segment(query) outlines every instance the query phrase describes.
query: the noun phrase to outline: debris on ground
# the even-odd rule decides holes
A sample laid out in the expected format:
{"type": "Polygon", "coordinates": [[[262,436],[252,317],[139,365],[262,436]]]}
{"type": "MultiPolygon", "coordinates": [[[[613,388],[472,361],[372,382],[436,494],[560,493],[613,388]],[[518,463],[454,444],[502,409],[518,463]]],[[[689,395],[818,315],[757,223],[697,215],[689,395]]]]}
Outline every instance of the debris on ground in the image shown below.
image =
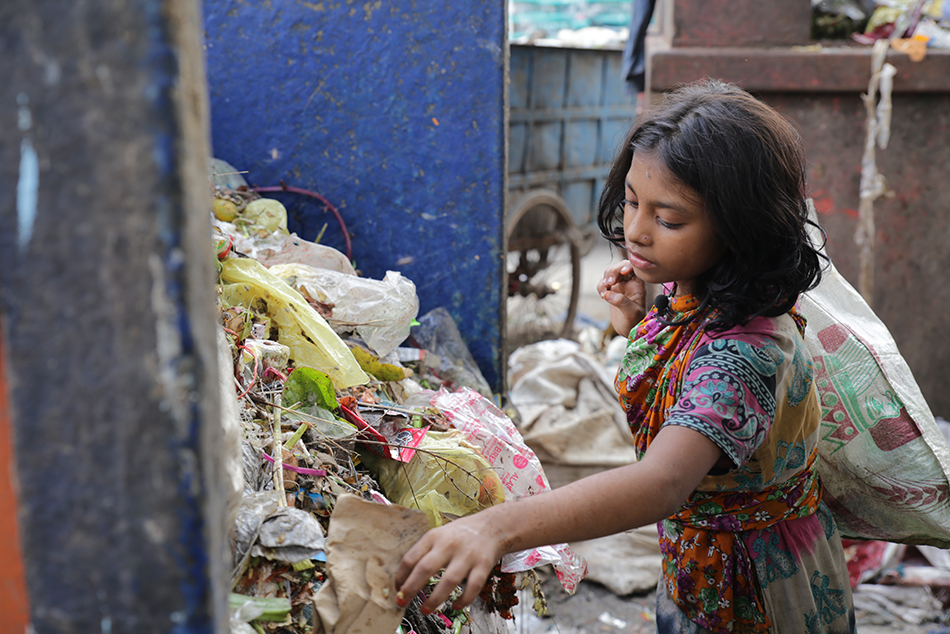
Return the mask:
{"type": "Polygon", "coordinates": [[[870,2],[855,0],[812,0],[813,11],[811,37],[816,40],[828,40],[849,39],[860,44],[870,45],[879,40],[888,40],[894,50],[908,54],[914,62],[923,59],[928,48],[939,49],[950,49],[950,6],[941,0],[877,0],[870,2]]]}

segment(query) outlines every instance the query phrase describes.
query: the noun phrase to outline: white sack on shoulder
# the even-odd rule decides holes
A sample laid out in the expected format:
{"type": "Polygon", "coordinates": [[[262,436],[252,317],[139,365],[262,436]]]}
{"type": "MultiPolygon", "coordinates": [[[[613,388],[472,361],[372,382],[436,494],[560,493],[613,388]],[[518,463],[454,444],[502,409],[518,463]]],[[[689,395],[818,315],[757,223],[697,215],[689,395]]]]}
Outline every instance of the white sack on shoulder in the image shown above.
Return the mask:
{"type": "MultiPolygon", "coordinates": [[[[832,266],[824,274],[818,287],[802,295],[799,308],[807,321],[805,340],[815,362],[815,378],[822,409],[819,446],[819,470],[825,489],[825,499],[844,537],[950,547],[950,448],[889,331],[854,288],[832,266]]],[[[812,221],[818,220],[811,204],[812,221]]]]}

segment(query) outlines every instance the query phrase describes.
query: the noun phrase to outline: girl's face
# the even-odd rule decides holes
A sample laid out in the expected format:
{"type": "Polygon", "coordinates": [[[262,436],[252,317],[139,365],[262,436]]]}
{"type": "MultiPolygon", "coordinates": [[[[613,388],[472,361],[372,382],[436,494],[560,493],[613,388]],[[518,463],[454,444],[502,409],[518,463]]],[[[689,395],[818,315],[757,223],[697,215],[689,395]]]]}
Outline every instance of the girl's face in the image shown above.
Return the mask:
{"type": "Polygon", "coordinates": [[[676,283],[679,292],[695,293],[694,279],[709,269],[721,258],[725,250],[715,235],[705,213],[703,201],[699,194],[673,177],[661,161],[651,154],[635,153],[626,178],[623,220],[625,246],[629,260],[639,278],[650,283],[676,283]]]}

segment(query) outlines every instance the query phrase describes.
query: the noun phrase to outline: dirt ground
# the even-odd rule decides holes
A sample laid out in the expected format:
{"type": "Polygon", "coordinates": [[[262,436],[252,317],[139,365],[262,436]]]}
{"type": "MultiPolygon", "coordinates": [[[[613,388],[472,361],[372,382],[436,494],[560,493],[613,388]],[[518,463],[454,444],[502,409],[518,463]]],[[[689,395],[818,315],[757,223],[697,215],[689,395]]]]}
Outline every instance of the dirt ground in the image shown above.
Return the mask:
{"type": "MultiPolygon", "coordinates": [[[[514,618],[509,631],[519,634],[538,634],[545,632],[560,634],[586,634],[595,633],[652,634],[656,633],[654,618],[655,592],[619,597],[599,583],[583,581],[574,595],[567,595],[553,575],[544,575],[543,587],[550,614],[544,618],[538,618],[530,608],[530,602],[524,601],[513,610],[514,618]]],[[[855,593],[855,599],[858,634],[950,634],[950,613],[932,592],[924,588],[903,588],[887,587],[885,603],[880,599],[879,589],[862,586],[855,593]],[[918,618],[928,618],[922,622],[907,622],[918,618]]]]}

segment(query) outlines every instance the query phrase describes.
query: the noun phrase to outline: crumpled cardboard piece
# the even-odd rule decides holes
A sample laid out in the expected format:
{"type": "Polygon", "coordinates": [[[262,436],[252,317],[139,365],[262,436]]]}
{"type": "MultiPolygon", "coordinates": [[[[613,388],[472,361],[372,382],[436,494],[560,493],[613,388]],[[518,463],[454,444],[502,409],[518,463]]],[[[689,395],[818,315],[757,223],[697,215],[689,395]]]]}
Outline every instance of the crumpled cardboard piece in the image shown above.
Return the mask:
{"type": "Polygon", "coordinates": [[[338,499],[332,514],[327,539],[327,579],[314,599],[316,609],[314,634],[392,634],[400,624],[405,610],[396,605],[394,580],[402,555],[429,529],[427,515],[415,510],[370,502],[351,494],[343,494],[338,499]]]}

